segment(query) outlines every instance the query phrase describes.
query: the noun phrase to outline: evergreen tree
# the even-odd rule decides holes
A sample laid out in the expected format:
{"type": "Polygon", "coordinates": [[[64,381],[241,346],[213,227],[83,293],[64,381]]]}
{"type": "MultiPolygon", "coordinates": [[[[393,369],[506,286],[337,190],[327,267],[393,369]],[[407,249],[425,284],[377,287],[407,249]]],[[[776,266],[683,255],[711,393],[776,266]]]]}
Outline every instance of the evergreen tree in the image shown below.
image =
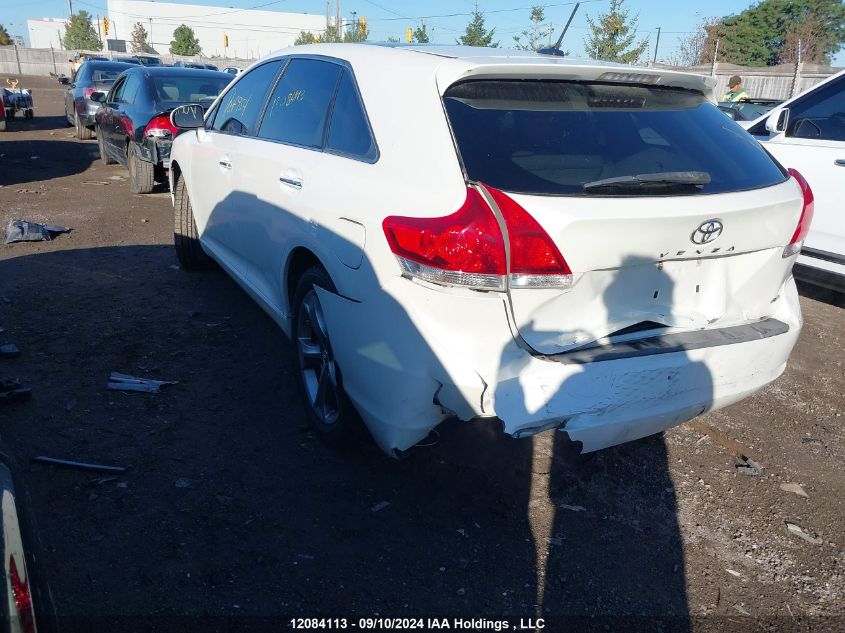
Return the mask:
{"type": "Polygon", "coordinates": [[[591,33],[584,40],[584,46],[590,56],[600,60],[631,64],[640,60],[648,47],[648,38],[635,44],[638,16],[630,17],[630,11],[623,8],[624,0],[611,0],[609,12],[605,14],[599,14],[596,20],[587,15],[587,20],[591,33]]]}
{"type": "Polygon", "coordinates": [[[0,25],[0,46],[10,45],[13,43],[11,38],[7,30],[4,25],[0,25]]]}
{"type": "Polygon", "coordinates": [[[193,30],[193,29],[184,24],[182,24],[174,30],[173,35],[174,39],[170,42],[170,53],[175,55],[192,56],[201,53],[201,48],[193,30]]]}
{"type": "Polygon", "coordinates": [[[492,41],[495,34],[495,27],[488,32],[485,27],[485,19],[482,12],[478,10],[477,5],[475,9],[472,13],[472,18],[466,28],[465,33],[457,41],[458,44],[468,46],[491,47],[498,47],[499,43],[492,41]]]}
{"type": "Polygon", "coordinates": [[[529,29],[525,30],[518,36],[513,37],[516,44],[516,48],[522,50],[537,50],[551,44],[550,39],[555,27],[545,24],[544,8],[540,5],[536,5],[531,8],[530,19],[531,25],[529,29]]]}
{"type": "Polygon", "coordinates": [[[136,22],[133,27],[130,44],[132,53],[153,53],[154,51],[148,41],[148,33],[141,22],[136,22]]]}
{"type": "Polygon", "coordinates": [[[429,34],[427,30],[427,25],[423,22],[412,32],[412,41],[418,43],[422,44],[426,44],[430,42],[430,38],[429,34]]]}
{"type": "Polygon", "coordinates": [[[71,15],[65,29],[65,34],[63,41],[65,48],[73,50],[102,50],[102,43],[98,37],[95,29],[91,22],[91,16],[86,10],[80,10],[78,13],[71,15]]]}

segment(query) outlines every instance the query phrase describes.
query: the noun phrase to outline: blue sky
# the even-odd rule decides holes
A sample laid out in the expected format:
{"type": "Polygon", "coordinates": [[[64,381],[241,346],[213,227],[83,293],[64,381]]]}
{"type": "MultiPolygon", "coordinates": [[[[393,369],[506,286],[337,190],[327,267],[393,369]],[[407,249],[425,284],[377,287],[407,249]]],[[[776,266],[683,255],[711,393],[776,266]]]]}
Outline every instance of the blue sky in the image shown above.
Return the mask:
{"type": "MultiPolygon", "coordinates": [[[[367,18],[372,40],[385,40],[390,36],[402,38],[408,26],[416,26],[422,17],[428,25],[435,43],[452,43],[463,31],[469,18],[467,14],[475,7],[475,0],[426,0],[415,2],[402,2],[394,0],[341,0],[342,13],[349,19],[353,10],[367,18]]],[[[677,49],[678,39],[686,32],[692,31],[701,18],[736,13],[753,3],[740,0],[710,0],[706,9],[697,8],[693,3],[674,0],[627,0],[626,5],[634,13],[639,13],[638,35],[650,38],[654,46],[657,26],[662,28],[658,57],[663,58],[677,49]]],[[[557,26],[559,32],[572,9],[573,4],[551,0],[479,0],[478,6],[485,13],[488,28],[494,27],[501,46],[511,46],[513,36],[528,27],[529,6],[536,2],[546,6],[546,18],[557,26]]],[[[7,0],[1,21],[12,34],[26,35],[26,18],[67,17],[67,0],[7,0]]],[[[238,8],[261,7],[266,10],[325,14],[325,0],[203,0],[200,4],[238,8]]],[[[605,11],[610,0],[584,0],[562,45],[576,56],[584,56],[583,38],[587,30],[586,16],[605,11]]],[[[105,14],[106,0],[75,0],[75,10],[83,8],[93,13],[105,14]]],[[[845,51],[841,51],[833,62],[845,67],[845,51]]]]}

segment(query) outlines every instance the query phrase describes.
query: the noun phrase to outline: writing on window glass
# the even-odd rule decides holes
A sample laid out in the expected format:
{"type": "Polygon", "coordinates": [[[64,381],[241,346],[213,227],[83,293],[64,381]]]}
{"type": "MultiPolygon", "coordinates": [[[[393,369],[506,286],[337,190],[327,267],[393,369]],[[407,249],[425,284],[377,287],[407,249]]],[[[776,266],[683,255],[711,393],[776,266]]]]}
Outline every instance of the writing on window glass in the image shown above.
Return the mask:
{"type": "Polygon", "coordinates": [[[223,113],[227,115],[231,114],[235,115],[238,114],[245,115],[252,97],[252,95],[246,98],[240,95],[237,95],[230,98],[227,103],[223,113]]]}
{"type": "Polygon", "coordinates": [[[297,90],[289,92],[285,100],[285,107],[288,107],[297,102],[303,101],[305,94],[305,90],[297,90]]]}

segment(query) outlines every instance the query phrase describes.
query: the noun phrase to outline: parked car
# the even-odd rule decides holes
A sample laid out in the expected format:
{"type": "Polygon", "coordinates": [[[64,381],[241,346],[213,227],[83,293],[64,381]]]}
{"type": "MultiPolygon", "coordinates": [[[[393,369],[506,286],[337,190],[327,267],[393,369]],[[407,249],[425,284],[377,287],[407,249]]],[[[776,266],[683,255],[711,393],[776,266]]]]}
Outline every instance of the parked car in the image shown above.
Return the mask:
{"type": "Polygon", "coordinates": [[[219,68],[216,66],[212,64],[203,64],[202,66],[208,70],[219,71],[219,68]]]}
{"type": "Polygon", "coordinates": [[[65,118],[68,124],[75,127],[77,139],[89,140],[93,138],[93,131],[95,123],[95,115],[100,108],[99,103],[90,98],[95,92],[107,92],[120,74],[128,68],[132,68],[131,64],[120,62],[94,60],[83,63],[71,78],[71,82],[65,90],[64,99],[65,118]]]}
{"type": "Polygon", "coordinates": [[[103,93],[95,93],[94,98],[103,104],[96,116],[96,128],[101,158],[105,164],[121,163],[129,169],[130,190],[134,193],[149,193],[156,182],[166,182],[171,142],[178,130],[171,125],[168,113],[175,107],[185,104],[199,104],[206,108],[231,80],[229,75],[203,70],[181,68],[130,66],[115,82],[107,96],[103,93]]]}
{"type": "Polygon", "coordinates": [[[739,123],[741,127],[748,127],[749,124],[765,114],[782,102],[782,100],[768,99],[747,99],[738,102],[726,101],[718,103],[718,107],[735,121],[739,123]]]}
{"type": "Polygon", "coordinates": [[[728,125],[713,101],[712,77],[499,49],[317,45],[278,52],[237,77],[203,117],[195,108],[174,109],[172,123],[187,130],[173,142],[170,175],[177,256],[185,269],[202,268],[215,260],[268,312],[293,341],[300,391],[313,426],[324,439],[346,442],[359,414],[382,449],[396,456],[418,443],[446,418],[486,418],[517,438],[559,428],[586,452],[647,436],[750,395],[780,376],[801,329],[800,308],[791,269],[811,216],[810,191],[799,173],[788,174],[751,138],[728,125]]]}
{"type": "Polygon", "coordinates": [[[114,61],[138,65],[142,63],[140,61],[137,57],[131,56],[133,57],[127,56],[119,56],[114,58],[113,56],[112,61],[114,61]]]}
{"type": "Polygon", "coordinates": [[[778,161],[787,168],[795,168],[805,175],[813,190],[815,215],[812,226],[802,248],[795,274],[801,278],[834,290],[845,292],[845,205],[843,199],[845,176],[845,70],[832,76],[779,106],[753,123],[749,130],[778,161]]]}
{"type": "Polygon", "coordinates": [[[240,74],[240,73],[244,70],[240,68],[235,66],[227,66],[229,67],[225,67],[222,71],[223,72],[236,76],[240,74]]]}
{"type": "Polygon", "coordinates": [[[0,92],[0,132],[6,131],[6,117],[5,104],[2,92],[0,92]]]}
{"type": "Polygon", "coordinates": [[[159,66],[163,65],[161,59],[158,57],[147,55],[135,55],[141,65],[148,66],[159,66]]]}
{"type": "Polygon", "coordinates": [[[196,62],[176,60],[172,65],[174,67],[188,68],[199,69],[209,69],[207,65],[196,62]]]}

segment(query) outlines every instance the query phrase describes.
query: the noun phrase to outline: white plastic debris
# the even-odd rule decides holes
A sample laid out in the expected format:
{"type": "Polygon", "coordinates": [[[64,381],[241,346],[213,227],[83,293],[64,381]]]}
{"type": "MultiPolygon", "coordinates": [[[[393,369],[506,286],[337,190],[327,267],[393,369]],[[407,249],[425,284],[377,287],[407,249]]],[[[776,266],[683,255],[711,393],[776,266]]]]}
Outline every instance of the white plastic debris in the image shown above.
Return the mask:
{"type": "Polygon", "coordinates": [[[809,496],[804,490],[800,484],[794,483],[783,483],[779,486],[782,491],[791,492],[797,495],[805,498],[809,498],[809,496]]]}
{"type": "Polygon", "coordinates": [[[162,386],[178,384],[178,381],[164,381],[140,378],[123,374],[114,371],[110,376],[107,386],[107,390],[125,391],[155,393],[159,393],[162,386]]]}
{"type": "Polygon", "coordinates": [[[824,542],[822,538],[814,537],[809,534],[802,528],[798,525],[787,521],[785,524],[789,532],[810,543],[816,545],[820,545],[824,542]]]}

